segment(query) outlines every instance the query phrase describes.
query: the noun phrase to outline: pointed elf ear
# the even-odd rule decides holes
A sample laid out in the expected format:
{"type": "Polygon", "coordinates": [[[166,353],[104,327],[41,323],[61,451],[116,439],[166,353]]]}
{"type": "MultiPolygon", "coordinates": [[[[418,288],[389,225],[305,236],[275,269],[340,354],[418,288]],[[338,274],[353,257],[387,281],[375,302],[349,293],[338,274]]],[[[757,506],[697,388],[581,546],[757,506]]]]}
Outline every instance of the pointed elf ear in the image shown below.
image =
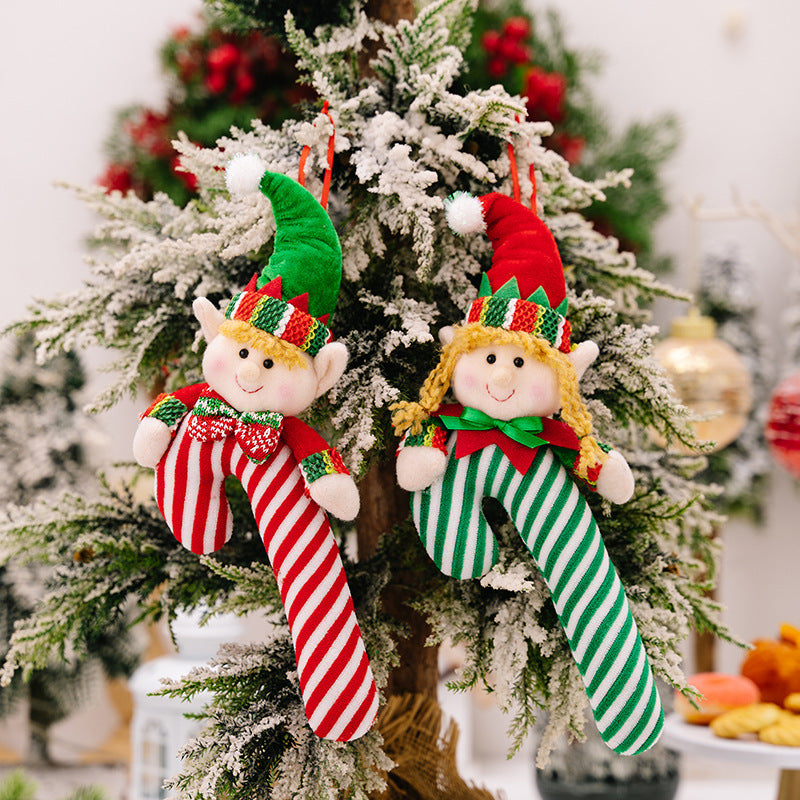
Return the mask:
{"type": "Polygon", "coordinates": [[[217,335],[220,327],[225,318],[222,312],[217,309],[207,298],[197,298],[193,303],[193,308],[194,314],[201,326],[202,331],[206,341],[210,343],[217,335]]]}
{"type": "Polygon", "coordinates": [[[440,343],[444,346],[448,345],[453,340],[454,334],[454,328],[451,326],[447,326],[440,329],[439,333],[439,337],[440,343]]]}
{"type": "Polygon", "coordinates": [[[595,360],[599,354],[599,349],[596,343],[588,339],[576,346],[567,356],[572,363],[576,373],[578,381],[580,380],[585,371],[595,360]]]}
{"type": "Polygon", "coordinates": [[[340,342],[332,342],[325,345],[314,358],[314,368],[318,378],[318,384],[315,397],[320,397],[335,385],[344,372],[347,364],[348,354],[345,345],[340,342]]]}

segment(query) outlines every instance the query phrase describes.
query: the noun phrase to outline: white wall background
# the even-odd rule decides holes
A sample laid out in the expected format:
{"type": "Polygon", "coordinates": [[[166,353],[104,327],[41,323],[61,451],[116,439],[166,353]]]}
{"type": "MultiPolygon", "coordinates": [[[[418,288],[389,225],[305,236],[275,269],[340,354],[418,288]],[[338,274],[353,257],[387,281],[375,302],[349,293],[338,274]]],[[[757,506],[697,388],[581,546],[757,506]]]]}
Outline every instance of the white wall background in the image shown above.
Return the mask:
{"type": "MultiPolygon", "coordinates": [[[[732,186],[779,215],[797,209],[800,201],[800,74],[796,42],[800,27],[800,5],[787,0],[560,0],[551,4],[563,17],[573,45],[599,48],[605,55],[605,66],[595,85],[597,97],[619,125],[671,109],[681,118],[683,144],[665,174],[674,210],[658,232],[662,248],[681,259],[687,252],[687,216],[678,204],[683,197],[703,194],[709,206],[728,206],[732,186]]],[[[137,100],[157,106],[164,94],[155,51],[171,27],[191,20],[200,0],[77,1],[49,3],[14,3],[4,9],[4,44],[0,51],[0,93],[3,115],[0,130],[0,240],[3,244],[0,326],[20,315],[28,299],[77,287],[89,275],[82,261],[82,238],[91,230],[91,217],[66,190],[53,188],[54,180],[88,185],[103,171],[102,145],[115,108],[137,100]]],[[[766,523],[760,530],[740,521],[729,522],[722,535],[726,544],[720,591],[729,624],[743,638],[774,635],[781,620],[800,624],[800,603],[797,590],[800,553],[800,490],[776,467],[766,523]]],[[[704,224],[703,243],[709,248],[733,242],[757,271],[761,318],[775,343],[772,356],[781,363],[780,313],[785,305],[787,280],[800,268],[756,222],[704,224]]],[[[109,437],[108,460],[127,459],[137,408],[130,402],[102,418],[109,437]]],[[[720,650],[720,667],[737,671],[742,654],[727,645],[720,650]]],[[[677,307],[658,311],[664,321],[684,311],[677,307]]],[[[103,375],[94,377],[89,393],[103,385],[103,375]]],[[[101,360],[99,354],[90,355],[91,368],[101,360]]],[[[680,271],[673,280],[679,284],[687,278],[680,271]]]]}
{"type": "MultiPolygon", "coordinates": [[[[800,31],[800,6],[787,0],[623,0],[560,0],[552,4],[561,14],[574,45],[598,48],[605,56],[604,67],[596,85],[596,96],[619,126],[637,119],[648,119],[664,111],[675,111],[681,120],[682,145],[664,173],[673,210],[657,232],[661,249],[676,256],[677,273],[670,280],[687,288],[688,216],[681,202],[702,195],[708,208],[729,208],[734,185],[745,200],[755,200],[782,218],[800,213],[800,67],[795,39],[800,31]]],[[[782,620],[800,624],[800,595],[794,566],[800,556],[800,487],[776,466],[773,474],[765,526],[758,528],[740,520],[730,520],[721,531],[725,546],[719,591],[729,625],[744,639],[775,636],[782,620]]],[[[757,273],[756,287],[762,322],[774,344],[772,353],[777,369],[796,371],[800,366],[787,364],[781,348],[781,314],[788,299],[787,282],[800,274],[800,267],[760,224],[748,220],[737,222],[706,222],[701,227],[702,248],[717,251],[732,243],[757,273]]],[[[737,672],[743,655],[737,647],[719,646],[719,668],[737,672]]],[[[661,324],[686,310],[674,303],[672,308],[658,308],[661,324]]]]}

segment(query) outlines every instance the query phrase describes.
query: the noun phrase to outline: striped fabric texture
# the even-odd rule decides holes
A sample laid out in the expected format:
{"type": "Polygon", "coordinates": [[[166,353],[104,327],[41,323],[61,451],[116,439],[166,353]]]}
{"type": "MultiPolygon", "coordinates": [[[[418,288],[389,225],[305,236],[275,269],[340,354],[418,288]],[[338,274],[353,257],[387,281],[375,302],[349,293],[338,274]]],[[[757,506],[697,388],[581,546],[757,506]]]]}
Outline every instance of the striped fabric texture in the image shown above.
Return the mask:
{"type": "Polygon", "coordinates": [[[570,322],[561,314],[555,310],[528,300],[497,295],[491,295],[476,298],[471,305],[466,318],[467,323],[473,323],[515,331],[524,331],[546,340],[554,347],[562,352],[569,353],[571,348],[570,337],[570,322]]]}
{"type": "Polygon", "coordinates": [[[302,459],[299,463],[301,473],[306,483],[310,484],[322,477],[333,474],[350,474],[344,464],[340,455],[335,449],[327,449],[322,451],[314,453],[302,459]]]}
{"type": "Polygon", "coordinates": [[[191,414],[181,424],[170,447],[156,469],[156,497],[160,509],[176,538],[194,553],[210,553],[220,548],[232,534],[232,514],[224,493],[224,479],[231,474],[240,480],[250,500],[258,528],[276,577],[294,645],[303,700],[310,725],[318,736],[343,742],[360,737],[370,729],[377,715],[378,697],[337,545],[325,512],[305,494],[305,483],[295,456],[287,444],[280,441],[273,455],[261,465],[250,460],[232,435],[222,440],[200,442],[188,434],[191,414]]]}
{"type": "Polygon", "coordinates": [[[178,424],[188,411],[187,406],[172,394],[160,393],[139,418],[152,417],[164,423],[173,433],[177,428],[178,424]]]}
{"type": "Polygon", "coordinates": [[[481,510],[482,497],[494,497],[503,504],[546,581],[586,689],[601,738],[617,753],[630,755],[645,751],[657,741],[663,726],[663,712],[646,652],[631,613],[623,587],[611,561],[587,502],[549,447],[540,447],[530,470],[524,474],[516,470],[495,444],[458,460],[451,454],[455,437],[450,438],[451,451],[445,475],[429,488],[412,494],[412,515],[427,552],[443,573],[461,579],[481,577],[498,561],[498,544],[481,510]]]}
{"type": "Polygon", "coordinates": [[[313,357],[333,338],[332,333],[324,323],[286,301],[269,295],[245,290],[236,294],[230,301],[225,312],[225,318],[244,321],[260,330],[287,341],[313,357]]]}
{"type": "Polygon", "coordinates": [[[424,446],[433,447],[447,454],[447,441],[449,433],[446,429],[444,429],[437,419],[432,419],[434,418],[421,421],[421,431],[417,434],[412,434],[410,428],[406,431],[399,445],[399,450],[405,447],[424,446]]]}

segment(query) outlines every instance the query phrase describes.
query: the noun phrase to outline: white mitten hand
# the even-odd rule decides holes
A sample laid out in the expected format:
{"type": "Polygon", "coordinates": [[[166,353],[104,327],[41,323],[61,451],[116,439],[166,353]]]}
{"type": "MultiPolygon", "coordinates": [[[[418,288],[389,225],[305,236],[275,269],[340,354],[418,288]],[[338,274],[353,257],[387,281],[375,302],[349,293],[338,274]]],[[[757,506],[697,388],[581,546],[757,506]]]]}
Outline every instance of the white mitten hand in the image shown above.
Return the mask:
{"type": "Polygon", "coordinates": [[[616,449],[608,453],[605,461],[600,471],[596,486],[598,494],[611,502],[619,504],[625,503],[633,497],[634,485],[634,477],[624,457],[616,449]]]}
{"type": "Polygon", "coordinates": [[[136,461],[143,467],[155,468],[158,464],[171,443],[172,435],[168,426],[163,422],[153,417],[145,417],[138,425],[133,442],[133,454],[136,461]]]}
{"type": "Polygon", "coordinates": [[[397,482],[400,487],[411,492],[427,488],[443,475],[446,469],[447,457],[441,450],[428,446],[409,446],[401,449],[398,454],[396,462],[397,482]]]}
{"type": "Polygon", "coordinates": [[[355,483],[350,475],[338,473],[321,476],[309,485],[309,493],[311,497],[319,506],[339,519],[347,521],[353,520],[357,516],[360,505],[359,493],[355,483]]]}

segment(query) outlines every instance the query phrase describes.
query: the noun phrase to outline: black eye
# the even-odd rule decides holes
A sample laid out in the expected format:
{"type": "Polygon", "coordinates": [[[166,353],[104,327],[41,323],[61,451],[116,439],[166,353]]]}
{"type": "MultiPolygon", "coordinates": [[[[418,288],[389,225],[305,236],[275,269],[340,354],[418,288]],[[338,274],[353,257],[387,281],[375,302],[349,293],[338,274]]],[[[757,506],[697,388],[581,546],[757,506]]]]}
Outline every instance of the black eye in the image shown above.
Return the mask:
{"type": "Polygon", "coordinates": [[[490,364],[492,364],[496,362],[496,355],[492,353],[491,353],[486,356],[486,362],[490,364]]]}
{"type": "Polygon", "coordinates": [[[265,369],[270,369],[273,367],[274,363],[272,359],[267,358],[263,361],[263,365],[265,369]]]}
{"type": "Polygon", "coordinates": [[[514,358],[513,363],[517,368],[521,368],[524,364],[525,363],[523,358],[521,357],[518,357],[514,358]]]}
{"type": "Polygon", "coordinates": [[[244,348],[242,348],[239,352],[239,357],[243,359],[245,359],[248,357],[249,353],[248,349],[244,348]]]}

